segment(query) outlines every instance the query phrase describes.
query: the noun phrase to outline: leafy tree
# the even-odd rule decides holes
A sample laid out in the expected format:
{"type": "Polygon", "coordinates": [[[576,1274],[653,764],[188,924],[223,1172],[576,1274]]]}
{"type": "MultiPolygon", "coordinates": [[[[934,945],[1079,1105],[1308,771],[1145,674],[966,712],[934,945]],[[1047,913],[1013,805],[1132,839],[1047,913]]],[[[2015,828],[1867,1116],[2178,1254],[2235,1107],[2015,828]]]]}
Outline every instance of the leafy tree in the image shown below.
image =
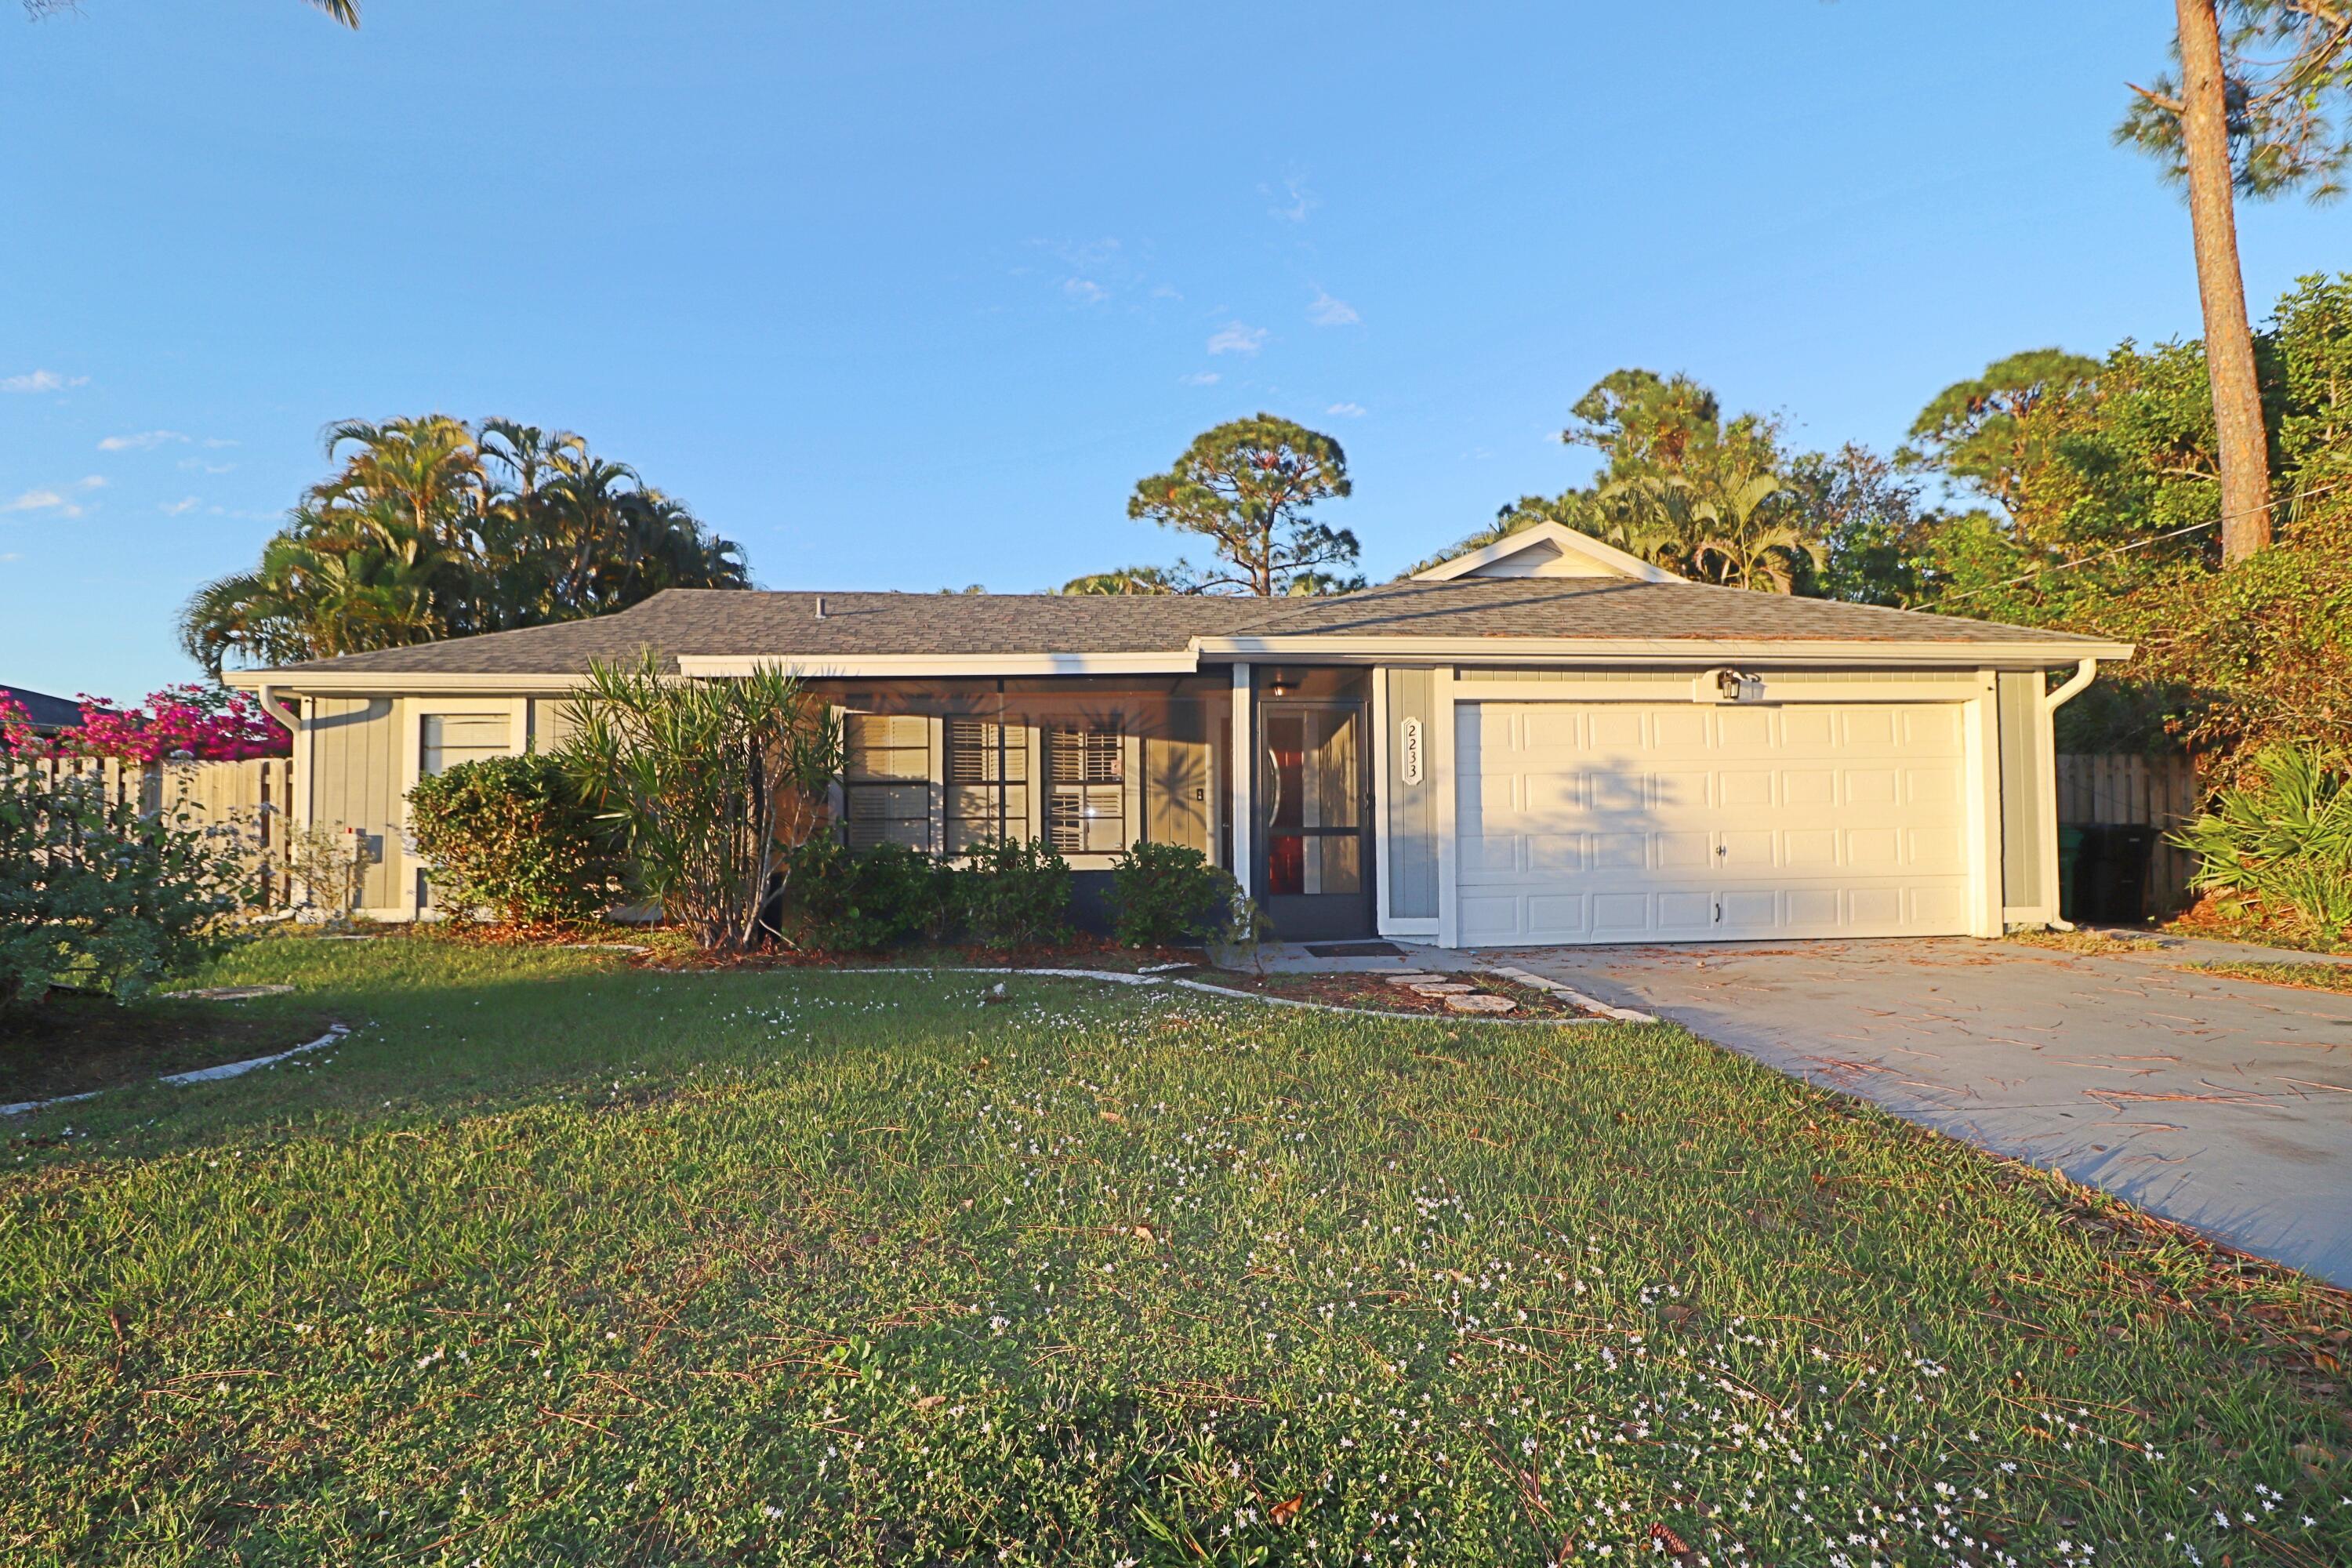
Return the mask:
{"type": "Polygon", "coordinates": [[[1066,595],[1163,595],[1198,592],[1197,588],[1181,570],[1149,565],[1139,565],[1084,575],[1068,580],[1057,592],[1066,595]]]}
{"type": "Polygon", "coordinates": [[[2034,417],[2055,402],[2088,397],[2095,393],[2101,366],[2097,361],[2050,348],[2012,354],[1988,366],[1981,375],[1947,386],[1923,409],[1909,429],[1910,444],[1897,450],[1896,463],[1909,468],[1931,468],[1974,486],[2015,516],[2028,497],[2027,476],[2044,471],[2051,456],[2037,446],[2060,435],[2050,421],[2034,417]]]}
{"type": "Polygon", "coordinates": [[[438,415],[381,423],[349,421],[329,428],[326,449],[341,468],[303,497],[253,571],[224,577],[200,589],[182,613],[183,646],[215,674],[230,657],[257,663],[287,662],[606,614],[668,587],[745,587],[749,577],[736,545],[710,534],[681,503],[644,484],[634,469],[595,456],[582,437],[496,418],[470,426],[438,415]]]}
{"type": "Polygon", "coordinates": [[[2139,646],[2119,679],[2104,679],[2061,714],[2062,743],[2084,750],[2190,748],[2222,773],[2267,743],[2337,744],[2352,729],[2352,273],[2300,279],[2254,341],[2284,505],[2273,546],[2224,570],[2210,528],[2219,513],[2219,456],[2200,343],[2121,344],[2066,395],[2044,395],[2016,410],[2011,461],[1962,473],[1941,466],[1943,452],[1968,451],[1965,444],[1929,449],[1935,471],[1988,495],[2000,484],[2008,502],[1938,521],[1926,532],[1923,603],[1958,614],[2107,635],[2139,646]]]}
{"type": "Polygon", "coordinates": [[[1795,510],[1817,531],[1819,547],[1814,587],[1823,597],[1896,607],[1913,607],[1928,595],[1933,578],[1932,540],[1946,516],[1921,506],[1919,484],[1902,476],[1896,464],[1857,443],[1849,443],[1834,454],[1803,453],[1790,465],[1786,483],[1795,510]]]}
{"type": "Polygon", "coordinates": [[[1335,439],[1263,413],[1218,426],[1196,437],[1170,470],[1139,481],[1128,504],[1129,516],[1200,536],[1208,542],[1216,560],[1199,574],[1181,561],[1174,572],[1202,592],[1235,592],[1264,596],[1359,587],[1362,579],[1339,575],[1357,562],[1360,547],[1351,531],[1329,527],[1308,515],[1315,503],[1351,494],[1344,454],[1335,439]]]}
{"type": "Polygon", "coordinates": [[[2238,256],[2233,197],[2240,193],[2258,199],[2299,190],[2318,200],[2340,194],[2339,175],[2352,154],[2352,11],[2341,0],[2176,0],[2178,75],[2168,72],[2136,94],[2116,138],[2160,159],[2166,177],[2185,184],[2192,223],[2219,458],[2223,560],[2237,563],[2270,542],[2271,473],[2254,347],[2238,256]]]}
{"type": "Polygon", "coordinates": [[[1662,376],[1643,369],[1622,369],[1605,376],[1575,403],[1562,442],[1596,449],[1604,464],[1591,482],[1550,498],[1529,496],[1499,510],[1495,524],[1462,541],[1442,559],[1495,542],[1538,522],[1555,521],[1593,535],[1651,563],[1696,580],[1777,592],[1811,592],[1826,563],[1821,525],[1801,509],[1806,493],[1791,483],[1792,468],[1772,419],[1748,413],[1727,420],[1713,392],[1686,375],[1662,376]]]}

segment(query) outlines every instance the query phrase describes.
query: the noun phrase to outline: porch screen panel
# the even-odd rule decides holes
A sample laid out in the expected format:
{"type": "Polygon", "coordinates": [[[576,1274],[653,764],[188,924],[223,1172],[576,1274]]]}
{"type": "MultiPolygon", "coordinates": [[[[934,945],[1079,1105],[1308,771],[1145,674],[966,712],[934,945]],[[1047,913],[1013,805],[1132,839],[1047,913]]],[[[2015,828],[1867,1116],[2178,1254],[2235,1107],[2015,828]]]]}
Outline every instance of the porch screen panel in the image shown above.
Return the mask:
{"type": "Polygon", "coordinates": [[[1052,848],[1062,854],[1119,852],[1128,846],[1123,735],[1116,729],[1056,729],[1046,732],[1047,826],[1052,848]]]}
{"type": "Polygon", "coordinates": [[[916,848],[930,847],[929,721],[919,715],[849,714],[844,717],[844,825],[846,842],[855,848],[891,842],[916,848]]]}
{"type": "Polygon", "coordinates": [[[989,839],[1025,839],[1029,819],[1027,731],[1023,728],[982,720],[954,719],[946,724],[946,851],[961,855],[989,839]]]}

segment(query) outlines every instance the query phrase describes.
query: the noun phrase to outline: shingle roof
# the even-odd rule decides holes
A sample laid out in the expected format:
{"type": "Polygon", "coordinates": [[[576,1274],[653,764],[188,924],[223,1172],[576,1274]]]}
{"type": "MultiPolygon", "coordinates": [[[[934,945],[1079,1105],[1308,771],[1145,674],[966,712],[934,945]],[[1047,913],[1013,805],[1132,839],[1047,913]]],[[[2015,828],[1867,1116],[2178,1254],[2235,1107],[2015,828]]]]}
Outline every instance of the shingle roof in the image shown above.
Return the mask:
{"type": "Polygon", "coordinates": [[[0,697],[12,700],[24,709],[36,730],[47,731],[79,726],[81,721],[80,706],[78,702],[26,689],[0,684],[0,697]]]}
{"type": "Polygon", "coordinates": [[[1693,584],[1573,578],[1465,579],[1440,583],[1403,582],[1328,598],[1294,600],[1173,595],[944,595],[670,590],[614,616],[294,664],[277,672],[291,679],[335,674],[526,675],[585,673],[592,662],[633,658],[650,647],[673,672],[679,656],[825,658],[1181,652],[1195,637],[1422,637],[1565,639],[1822,640],[1921,644],[2019,642],[2094,645],[2095,639],[1938,616],[1693,584]]]}
{"type": "Polygon", "coordinates": [[[1461,578],[1444,582],[1402,581],[1344,595],[1292,602],[1246,635],[1359,637],[1362,636],[1570,639],[1681,639],[1754,642],[1821,640],[1927,644],[2031,642],[2094,645],[2100,639],[1946,616],[1679,582],[1654,583],[1598,578],[1461,578]]]}

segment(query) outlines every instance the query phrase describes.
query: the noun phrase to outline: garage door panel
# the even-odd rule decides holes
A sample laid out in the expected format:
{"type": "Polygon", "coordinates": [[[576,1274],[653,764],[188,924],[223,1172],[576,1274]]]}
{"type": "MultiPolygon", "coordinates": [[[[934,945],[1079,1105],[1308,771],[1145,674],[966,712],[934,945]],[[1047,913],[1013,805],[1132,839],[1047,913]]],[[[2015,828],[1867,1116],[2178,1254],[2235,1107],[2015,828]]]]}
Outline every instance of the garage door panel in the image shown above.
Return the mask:
{"type": "Polygon", "coordinates": [[[1958,704],[1830,704],[1746,709],[1700,704],[1477,703],[1459,709],[1461,929],[1465,939],[1568,942],[1959,932],[1972,907],[1961,715],[1958,704]]]}
{"type": "Polygon", "coordinates": [[[1585,836],[1579,834],[1545,834],[1528,837],[1526,840],[1526,873],[1531,879],[1551,881],[1564,876],[1582,873],[1588,869],[1585,836]]]}
{"type": "Polygon", "coordinates": [[[1591,930],[1595,937],[1613,935],[1640,935],[1647,932],[1653,925],[1650,894],[1637,893],[1595,893],[1590,897],[1591,930]]]}
{"type": "Polygon", "coordinates": [[[1964,869],[1963,838],[1957,827],[1910,828],[1906,835],[1907,863],[1912,868],[1958,871],[1964,869]]]}
{"type": "Polygon", "coordinates": [[[1518,871],[1520,840],[1513,837],[1480,837],[1461,838],[1459,844],[1461,874],[1465,882],[1493,878],[1507,878],[1518,871]]]}
{"type": "Polygon", "coordinates": [[[1461,932],[1465,939],[1480,940],[1517,937],[1525,934],[1520,923],[1521,900],[1516,897],[1470,896],[1465,894],[1459,900],[1458,917],[1461,932]]]}
{"type": "Polygon", "coordinates": [[[1655,854],[1654,868],[1663,870],[1706,869],[1711,866],[1715,858],[1711,836],[1704,831],[1658,832],[1650,837],[1655,854]]]}

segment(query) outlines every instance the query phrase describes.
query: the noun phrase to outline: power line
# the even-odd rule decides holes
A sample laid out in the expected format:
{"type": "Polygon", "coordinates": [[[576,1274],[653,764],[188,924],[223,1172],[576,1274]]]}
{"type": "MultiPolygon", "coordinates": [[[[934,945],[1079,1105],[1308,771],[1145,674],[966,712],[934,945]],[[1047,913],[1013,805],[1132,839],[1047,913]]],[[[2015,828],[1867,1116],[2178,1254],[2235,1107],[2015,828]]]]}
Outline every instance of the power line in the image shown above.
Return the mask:
{"type": "Polygon", "coordinates": [[[1958,594],[1940,597],[1938,603],[1955,603],[1986,593],[2032,581],[2036,577],[2084,565],[2220,525],[2238,518],[2268,512],[2286,504],[2296,504],[2335,489],[2352,480],[2338,479],[2312,489],[2299,491],[2293,497],[2268,500],[2256,507],[2235,513],[2224,513],[2216,518],[2076,559],[2041,567],[2019,576],[1958,594]]]}

